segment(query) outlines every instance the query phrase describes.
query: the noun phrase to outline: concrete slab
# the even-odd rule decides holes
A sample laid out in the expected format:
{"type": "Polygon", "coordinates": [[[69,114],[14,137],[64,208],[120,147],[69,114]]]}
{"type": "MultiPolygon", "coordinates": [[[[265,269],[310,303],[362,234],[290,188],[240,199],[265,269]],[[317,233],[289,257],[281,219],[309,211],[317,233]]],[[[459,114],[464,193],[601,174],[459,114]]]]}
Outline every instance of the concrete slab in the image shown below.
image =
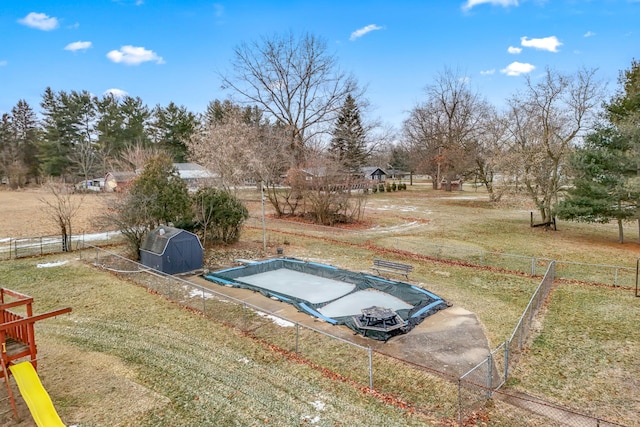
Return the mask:
{"type": "Polygon", "coordinates": [[[257,292],[245,289],[222,286],[193,275],[187,280],[218,293],[259,308],[262,311],[275,314],[292,322],[311,327],[362,346],[371,348],[382,353],[439,371],[455,377],[459,377],[487,358],[490,352],[489,343],[482,326],[475,314],[455,305],[430,316],[408,333],[394,337],[385,342],[363,337],[345,326],[333,325],[299,311],[293,305],[268,298],[257,292]]]}

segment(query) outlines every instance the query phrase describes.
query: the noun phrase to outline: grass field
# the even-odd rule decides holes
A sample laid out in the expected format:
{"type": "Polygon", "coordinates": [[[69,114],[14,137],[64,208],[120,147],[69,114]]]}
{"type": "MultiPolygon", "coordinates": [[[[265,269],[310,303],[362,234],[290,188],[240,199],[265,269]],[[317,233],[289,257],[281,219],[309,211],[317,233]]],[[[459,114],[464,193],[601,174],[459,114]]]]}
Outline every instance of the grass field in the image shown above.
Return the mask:
{"type": "MultiPolygon", "coordinates": [[[[400,380],[382,376],[376,386],[384,395],[365,393],[366,387],[333,377],[322,370],[284,355],[264,343],[177,306],[138,286],[91,267],[70,254],[66,265],[53,268],[36,268],[37,263],[61,260],[63,255],[0,262],[1,285],[35,297],[37,313],[65,306],[74,307],[70,315],[37,323],[41,378],[65,422],[79,426],[146,425],[291,425],[346,426],[367,423],[374,426],[442,425],[437,399],[430,400],[429,393],[446,394],[456,391],[444,382],[428,388],[415,371],[392,371],[400,380]],[[403,386],[402,395],[422,406],[434,405],[433,412],[414,414],[389,398],[400,382],[403,386]]],[[[368,227],[339,235],[318,227],[301,238],[294,226],[268,231],[269,252],[281,245],[289,255],[357,270],[368,270],[378,247],[419,250],[424,242],[572,261],[633,266],[640,251],[630,224],[628,230],[629,243],[618,245],[615,225],[559,224],[559,232],[529,228],[529,211],[524,202],[492,206],[483,194],[470,191],[448,194],[433,192],[425,184],[403,192],[371,195],[367,205],[368,227]]],[[[506,390],[526,393],[625,425],[639,425],[640,347],[637,325],[640,314],[640,299],[627,289],[564,282],[556,284],[538,324],[538,333],[512,373],[506,390]]],[[[414,258],[412,280],[477,315],[493,347],[508,337],[540,279],[414,258]]],[[[496,400],[487,425],[552,425],[552,421],[525,415],[496,400]]],[[[244,232],[241,243],[260,248],[263,240],[259,227],[244,232]]],[[[14,422],[5,414],[6,425],[28,426],[30,421],[22,403],[22,421],[14,422]]],[[[255,197],[248,195],[248,205],[257,213],[255,197]]]]}

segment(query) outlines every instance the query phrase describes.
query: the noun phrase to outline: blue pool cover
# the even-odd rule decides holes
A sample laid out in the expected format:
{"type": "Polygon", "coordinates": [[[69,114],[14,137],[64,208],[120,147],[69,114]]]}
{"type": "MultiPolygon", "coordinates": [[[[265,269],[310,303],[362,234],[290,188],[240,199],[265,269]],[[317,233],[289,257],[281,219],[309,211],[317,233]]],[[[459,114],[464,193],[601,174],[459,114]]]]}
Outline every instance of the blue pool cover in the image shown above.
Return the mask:
{"type": "Polygon", "coordinates": [[[275,258],[208,273],[203,276],[207,280],[222,285],[249,289],[294,305],[301,311],[332,324],[345,325],[357,332],[364,334],[368,337],[385,341],[394,335],[408,332],[427,317],[449,306],[442,298],[428,291],[408,283],[390,280],[369,274],[341,269],[333,266],[299,260],[294,258],[275,258]],[[362,331],[353,319],[364,306],[359,306],[353,302],[364,297],[362,303],[367,304],[367,298],[374,298],[378,305],[389,304],[386,308],[393,309],[404,323],[403,327],[392,331],[362,331]],[[342,314],[329,316],[326,312],[342,314]]]}

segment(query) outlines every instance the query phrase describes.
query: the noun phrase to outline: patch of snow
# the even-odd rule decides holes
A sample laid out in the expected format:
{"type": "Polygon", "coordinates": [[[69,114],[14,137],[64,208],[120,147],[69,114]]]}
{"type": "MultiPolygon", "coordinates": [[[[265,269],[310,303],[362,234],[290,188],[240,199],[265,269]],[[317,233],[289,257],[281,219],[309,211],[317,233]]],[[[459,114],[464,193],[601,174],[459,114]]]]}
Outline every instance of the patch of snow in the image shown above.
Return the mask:
{"type": "Polygon", "coordinates": [[[44,268],[55,267],[63,265],[67,263],[69,261],[59,261],[57,262],[47,263],[37,264],[37,268],[44,268]]]}
{"type": "Polygon", "coordinates": [[[324,402],[320,401],[309,402],[316,410],[320,411],[324,410],[326,405],[324,402]]]}
{"type": "Polygon", "coordinates": [[[385,211],[391,211],[410,212],[414,212],[418,210],[418,208],[414,206],[408,206],[386,205],[382,205],[384,206],[380,206],[369,208],[371,209],[385,211]]]}
{"type": "Polygon", "coordinates": [[[247,357],[243,357],[237,360],[237,361],[241,363],[247,364],[250,363],[249,359],[245,358],[247,357]]]}
{"type": "Polygon", "coordinates": [[[260,316],[268,319],[272,321],[278,325],[282,327],[291,327],[295,326],[295,324],[286,320],[280,318],[272,315],[267,314],[262,312],[256,311],[256,313],[260,316]]]}
{"type": "Polygon", "coordinates": [[[189,291],[189,295],[191,298],[200,297],[204,297],[205,299],[209,299],[214,297],[214,295],[208,292],[203,292],[203,290],[195,288],[189,287],[191,286],[184,285],[183,288],[189,291]]]}
{"type": "Polygon", "coordinates": [[[383,227],[375,226],[369,229],[369,231],[374,231],[382,233],[387,233],[407,230],[419,227],[424,225],[416,221],[411,222],[399,225],[387,227],[383,227]]]}
{"type": "Polygon", "coordinates": [[[307,415],[302,417],[304,423],[315,424],[319,422],[320,421],[320,417],[316,415],[317,416],[312,417],[307,415]]]}

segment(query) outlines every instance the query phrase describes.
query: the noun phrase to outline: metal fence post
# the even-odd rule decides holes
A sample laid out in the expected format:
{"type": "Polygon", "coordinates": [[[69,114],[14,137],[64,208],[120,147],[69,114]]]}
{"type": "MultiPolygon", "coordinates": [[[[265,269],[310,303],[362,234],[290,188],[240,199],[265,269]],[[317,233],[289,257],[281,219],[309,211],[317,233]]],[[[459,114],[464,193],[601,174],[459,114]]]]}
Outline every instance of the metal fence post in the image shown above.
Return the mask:
{"type": "Polygon", "coordinates": [[[246,314],[247,308],[246,303],[243,303],[243,330],[246,331],[247,329],[247,323],[246,314]]]}
{"type": "Polygon", "coordinates": [[[493,360],[492,355],[490,352],[487,358],[487,365],[488,363],[487,370],[487,399],[491,398],[493,388],[492,381],[493,360]]]}
{"type": "Polygon", "coordinates": [[[369,385],[370,389],[373,389],[373,373],[372,354],[372,350],[370,346],[368,349],[369,369],[369,385]]]}
{"type": "Polygon", "coordinates": [[[509,341],[506,341],[504,359],[504,378],[505,384],[508,379],[509,371],[509,349],[511,342],[511,340],[507,340],[509,341]]]}
{"type": "Polygon", "coordinates": [[[532,276],[535,276],[536,270],[536,258],[534,257],[532,257],[531,272],[532,276]]]}
{"type": "Polygon", "coordinates": [[[463,416],[462,411],[463,413],[462,406],[462,391],[461,393],[462,385],[462,379],[458,377],[458,425],[462,425],[462,420],[463,416]]]}
{"type": "Polygon", "coordinates": [[[299,352],[299,323],[296,323],[295,326],[296,330],[295,341],[295,353],[298,354],[299,352]]]}

